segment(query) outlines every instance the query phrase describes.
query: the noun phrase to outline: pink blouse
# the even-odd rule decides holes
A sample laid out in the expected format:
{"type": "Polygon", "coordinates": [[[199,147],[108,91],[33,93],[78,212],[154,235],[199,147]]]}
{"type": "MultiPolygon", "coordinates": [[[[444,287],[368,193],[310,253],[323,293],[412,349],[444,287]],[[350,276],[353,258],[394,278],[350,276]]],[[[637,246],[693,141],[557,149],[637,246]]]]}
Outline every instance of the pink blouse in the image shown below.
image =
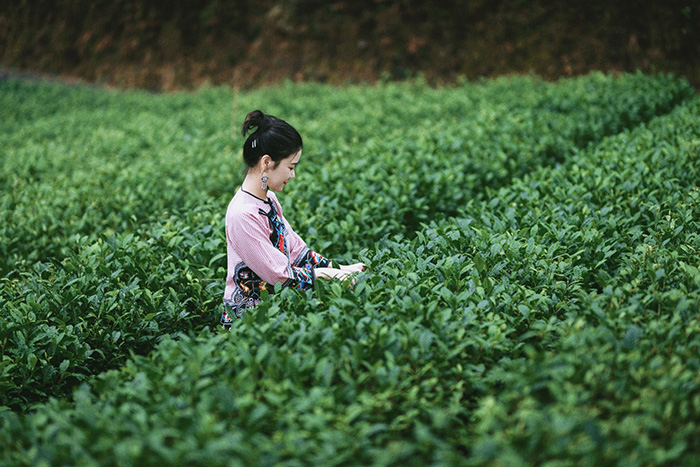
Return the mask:
{"type": "Polygon", "coordinates": [[[225,327],[231,323],[232,319],[241,317],[247,308],[253,307],[259,303],[261,290],[267,290],[273,294],[273,288],[267,285],[280,282],[285,286],[292,286],[301,289],[311,288],[315,280],[315,268],[330,266],[330,261],[309,249],[304,241],[296,234],[282,214],[282,208],[273,192],[268,192],[268,200],[263,200],[241,189],[232,198],[228,206],[225,219],[227,247],[227,273],[222,320],[225,327]]]}

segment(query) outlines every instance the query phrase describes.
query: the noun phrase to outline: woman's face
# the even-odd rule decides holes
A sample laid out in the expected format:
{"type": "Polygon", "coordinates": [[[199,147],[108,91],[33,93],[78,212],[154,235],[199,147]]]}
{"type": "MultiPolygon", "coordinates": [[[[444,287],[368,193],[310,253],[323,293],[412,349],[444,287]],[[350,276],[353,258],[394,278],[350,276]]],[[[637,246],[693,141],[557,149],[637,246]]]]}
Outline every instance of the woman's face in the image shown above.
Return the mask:
{"type": "Polygon", "coordinates": [[[276,168],[267,171],[268,178],[268,188],[276,192],[280,192],[289,181],[295,177],[295,168],[299,161],[302,152],[301,150],[280,161],[276,168]]]}

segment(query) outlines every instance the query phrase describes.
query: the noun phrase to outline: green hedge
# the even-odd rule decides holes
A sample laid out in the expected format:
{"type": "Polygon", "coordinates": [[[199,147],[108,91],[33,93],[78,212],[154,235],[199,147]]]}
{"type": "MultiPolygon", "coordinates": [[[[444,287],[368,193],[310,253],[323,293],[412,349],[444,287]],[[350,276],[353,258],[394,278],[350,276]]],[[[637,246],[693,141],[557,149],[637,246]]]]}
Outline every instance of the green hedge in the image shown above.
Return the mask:
{"type": "Polygon", "coordinates": [[[6,274],[31,267],[34,262],[66,257],[74,245],[68,240],[77,234],[94,240],[101,235],[140,231],[142,225],[161,221],[170,214],[227,199],[240,177],[239,149],[243,141],[237,133],[246,111],[257,107],[286,119],[299,128],[308,143],[297,182],[289,187],[289,198],[295,200],[289,216],[306,239],[330,255],[343,255],[371,245],[385,234],[410,234],[438,214],[453,215],[466,200],[480,196],[486,187],[498,187],[538,166],[561,162],[577,148],[664,113],[693,92],[687,82],[663,76],[625,75],[619,78],[598,74],[549,85],[533,77],[487,82],[437,90],[420,83],[336,89],[317,85],[290,85],[242,95],[234,103],[230,90],[209,88],[198,93],[167,96],[24,84],[13,81],[0,82],[3,128],[0,142],[5,152],[0,180],[7,188],[0,201],[4,217],[0,232],[0,271],[6,274]]]}
{"type": "Polygon", "coordinates": [[[598,74],[549,85],[533,77],[497,80],[436,91],[422,83],[336,89],[315,85],[290,85],[235,97],[223,89],[205,89],[198,93],[169,96],[107,92],[95,89],[2,82],[6,131],[1,138],[7,150],[2,175],[9,188],[2,197],[6,220],[0,228],[6,309],[13,317],[0,332],[6,336],[2,404],[18,407],[68,392],[75,384],[104,369],[120,365],[131,351],[145,354],[162,335],[215,322],[209,315],[219,297],[224,249],[220,216],[239,179],[240,163],[228,142],[247,109],[259,105],[271,113],[297,120],[308,143],[300,176],[290,187],[288,217],[312,246],[325,254],[338,257],[372,247],[380,238],[399,233],[411,238],[420,228],[418,222],[455,214],[468,199],[482,199],[488,187],[506,184],[511,178],[570,155],[580,146],[665,111],[690,93],[687,83],[663,76],[628,75],[618,78],[598,74]]]}
{"type": "Polygon", "coordinates": [[[370,247],[385,235],[400,234],[410,237],[420,229],[420,224],[433,219],[454,216],[469,199],[483,199],[485,190],[507,185],[511,180],[542,166],[556,166],[579,149],[666,112],[694,93],[685,83],[668,77],[654,79],[640,74],[613,78],[599,73],[549,85],[533,78],[507,79],[486,82],[482,85],[465,84],[463,88],[440,90],[393,86],[377,90],[354,88],[335,94],[320,93],[316,87],[280,91],[300,98],[285,101],[283,96],[271,95],[281,103],[271,108],[282,115],[300,115],[300,124],[310,140],[298,181],[288,191],[294,199],[293,221],[310,241],[335,255],[343,255],[360,247],[370,247]],[[340,222],[326,222],[330,218],[340,222]]]}
{"type": "MultiPolygon", "coordinates": [[[[698,266],[700,100],[688,97],[686,84],[664,77],[596,75],[547,85],[532,78],[486,82],[457,89],[432,90],[421,84],[343,89],[291,85],[239,97],[239,104],[266,99],[271,113],[300,115],[307,147],[298,178],[281,197],[289,218],[318,244],[345,241],[335,252],[371,265],[351,290],[346,284],[320,282],[312,293],[281,289],[228,332],[213,332],[224,272],[222,214],[231,192],[216,172],[233,151],[228,149],[207,167],[206,152],[192,177],[220,178],[219,194],[204,184],[176,194],[181,176],[159,199],[183,204],[165,214],[134,203],[143,214],[123,233],[96,225],[96,232],[55,239],[56,252],[68,252],[45,262],[16,261],[1,282],[3,311],[1,327],[3,404],[12,409],[0,412],[2,461],[9,464],[222,464],[427,464],[543,463],[584,464],[692,464],[700,461],[700,380],[698,368],[700,281],[698,266]],[[456,167],[478,171],[483,166],[472,184],[444,184],[456,167]],[[388,217],[392,204],[425,213],[425,218],[388,217]],[[472,157],[481,144],[485,154],[508,154],[486,160],[472,157]],[[323,217],[348,223],[334,232],[323,217]],[[377,191],[363,189],[369,178],[376,177],[377,191]],[[401,175],[391,178],[370,175],[379,170],[401,175]],[[450,115],[437,128],[433,114],[450,115]],[[446,143],[450,127],[462,132],[446,143]],[[430,186],[445,197],[426,195],[430,186]],[[367,111],[349,113],[344,105],[367,111]],[[413,159],[394,157],[411,152],[413,159]]],[[[206,89],[201,96],[113,95],[115,100],[190,103],[226,92],[206,89]]],[[[200,147],[214,147],[231,134],[213,131],[200,147]]],[[[143,150],[146,167],[159,151],[143,150]]],[[[168,181],[156,178],[149,187],[156,192],[168,181]]]]}

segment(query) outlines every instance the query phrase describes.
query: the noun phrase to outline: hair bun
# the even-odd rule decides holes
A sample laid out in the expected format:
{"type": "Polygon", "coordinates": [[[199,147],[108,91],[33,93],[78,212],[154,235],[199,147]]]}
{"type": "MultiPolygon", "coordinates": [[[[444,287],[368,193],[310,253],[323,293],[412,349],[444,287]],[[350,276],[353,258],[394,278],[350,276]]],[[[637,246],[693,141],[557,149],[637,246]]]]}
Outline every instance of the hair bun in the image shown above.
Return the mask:
{"type": "Polygon", "coordinates": [[[272,117],[267,115],[260,110],[252,110],[246,117],[244,122],[242,126],[242,136],[244,136],[253,128],[257,128],[256,132],[257,131],[264,131],[271,126],[272,122],[272,117]]]}

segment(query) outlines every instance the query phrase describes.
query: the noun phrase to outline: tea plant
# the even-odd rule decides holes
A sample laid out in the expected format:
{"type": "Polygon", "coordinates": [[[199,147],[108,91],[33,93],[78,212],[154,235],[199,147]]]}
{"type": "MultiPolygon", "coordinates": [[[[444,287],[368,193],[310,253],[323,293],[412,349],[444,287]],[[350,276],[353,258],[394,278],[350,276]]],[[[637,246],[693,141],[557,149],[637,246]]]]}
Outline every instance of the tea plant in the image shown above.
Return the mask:
{"type": "MultiPolygon", "coordinates": [[[[221,464],[398,464],[574,463],[691,464],[700,461],[700,387],[697,332],[700,277],[698,266],[700,102],[682,80],[640,75],[594,75],[550,84],[528,77],[433,90],[420,83],[339,89],[294,84],[238,96],[240,108],[266,102],[270,113],[304,116],[300,129],[307,143],[297,179],[281,197],[287,215],[316,249],[370,264],[354,285],[320,282],[312,293],[280,288],[228,332],[214,331],[224,275],[222,213],[235,185],[227,168],[229,129],[220,124],[231,95],[221,89],[176,96],[117,94],[38,86],[41,92],[102,101],[141,116],[142,137],[129,120],[112,122],[112,131],[135,129],[100,154],[151,136],[157,143],[134,149],[130,165],[107,167],[104,177],[122,176],[125,212],[115,211],[107,221],[95,212],[65,217],[63,237],[31,233],[47,250],[17,239],[9,246],[2,286],[2,403],[10,409],[0,413],[0,459],[6,464],[221,464]],[[189,148],[183,135],[197,130],[185,115],[200,115],[204,135],[189,148]],[[181,126],[166,138],[156,128],[178,121],[181,126]],[[171,157],[169,177],[155,176],[171,157]],[[203,112],[199,100],[218,110],[203,112]]],[[[32,191],[39,179],[55,188],[76,186],[70,199],[82,207],[107,194],[75,160],[43,171],[39,154],[20,176],[2,178],[32,191]],[[63,181],[51,181],[46,173],[64,169],[63,181]]],[[[19,108],[4,137],[18,156],[30,146],[17,133],[43,127],[35,111],[19,108]]],[[[2,194],[6,215],[30,218],[34,197],[2,194]]],[[[14,91],[1,98],[10,103],[33,85],[12,84],[14,91]]],[[[59,197],[41,200],[39,214],[61,206],[59,197]]],[[[84,125],[74,130],[76,144],[96,134],[84,125]]],[[[19,233],[22,226],[8,225],[2,235],[19,233]]],[[[6,157],[5,167],[21,168],[23,163],[6,157]]],[[[96,159],[86,158],[86,167],[100,167],[96,159]]],[[[51,118],[64,119],[60,106],[51,118]]]]}

